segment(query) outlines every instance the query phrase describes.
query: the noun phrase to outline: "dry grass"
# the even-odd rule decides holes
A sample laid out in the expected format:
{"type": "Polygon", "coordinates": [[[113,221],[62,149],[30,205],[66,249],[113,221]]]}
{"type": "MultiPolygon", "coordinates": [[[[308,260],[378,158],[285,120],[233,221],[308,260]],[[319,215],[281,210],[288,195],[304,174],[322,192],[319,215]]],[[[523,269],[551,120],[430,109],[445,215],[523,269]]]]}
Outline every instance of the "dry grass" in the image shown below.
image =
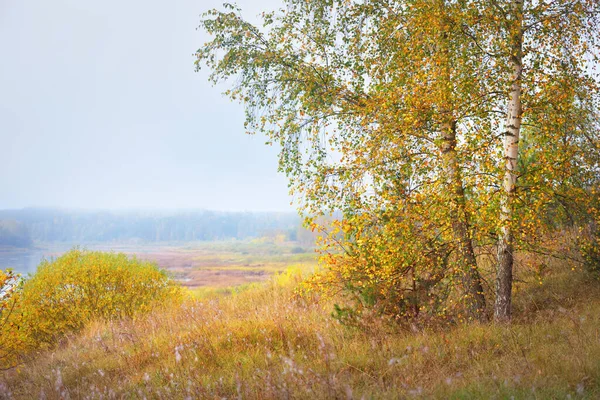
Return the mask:
{"type": "Polygon", "coordinates": [[[335,398],[512,398],[600,398],[600,283],[585,273],[558,268],[540,285],[536,279],[529,283],[520,283],[515,305],[516,317],[512,325],[463,325],[441,328],[392,328],[379,319],[373,319],[365,331],[344,327],[330,317],[331,304],[323,301],[293,298],[292,289],[297,281],[293,274],[284,275],[264,286],[251,288],[228,296],[218,295],[191,300],[181,307],[169,308],[138,320],[93,323],[79,336],[69,338],[55,351],[41,354],[29,363],[0,375],[0,392],[7,398],[85,399],[116,398],[246,398],[269,399],[291,398],[306,399],[335,398]]]}
{"type": "Polygon", "coordinates": [[[284,271],[292,264],[307,270],[312,270],[316,264],[316,256],[313,250],[309,248],[301,248],[294,242],[275,243],[255,241],[236,241],[232,242],[196,242],[190,243],[185,246],[159,246],[122,248],[126,253],[134,254],[141,259],[155,262],[174,276],[183,286],[191,289],[204,288],[212,289],[214,288],[225,289],[234,286],[266,281],[271,275],[284,271]]]}

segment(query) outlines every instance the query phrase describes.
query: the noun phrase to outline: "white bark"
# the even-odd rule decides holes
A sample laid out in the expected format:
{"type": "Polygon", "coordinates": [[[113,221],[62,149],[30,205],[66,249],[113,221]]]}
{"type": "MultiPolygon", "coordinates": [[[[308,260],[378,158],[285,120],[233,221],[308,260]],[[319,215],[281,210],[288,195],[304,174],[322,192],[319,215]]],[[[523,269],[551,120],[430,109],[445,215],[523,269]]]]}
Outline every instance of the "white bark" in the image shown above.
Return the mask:
{"type": "Polygon", "coordinates": [[[519,151],[519,140],[521,127],[522,107],[521,102],[523,62],[522,50],[523,42],[523,18],[524,0],[514,0],[511,20],[515,24],[511,39],[510,49],[512,53],[510,59],[512,72],[508,111],[504,135],[504,147],[505,169],[503,184],[503,192],[500,215],[502,225],[499,237],[496,288],[496,300],[494,310],[494,316],[497,321],[505,321],[510,319],[511,315],[512,289],[514,254],[512,223],[514,210],[514,200],[517,184],[517,167],[519,151]]]}

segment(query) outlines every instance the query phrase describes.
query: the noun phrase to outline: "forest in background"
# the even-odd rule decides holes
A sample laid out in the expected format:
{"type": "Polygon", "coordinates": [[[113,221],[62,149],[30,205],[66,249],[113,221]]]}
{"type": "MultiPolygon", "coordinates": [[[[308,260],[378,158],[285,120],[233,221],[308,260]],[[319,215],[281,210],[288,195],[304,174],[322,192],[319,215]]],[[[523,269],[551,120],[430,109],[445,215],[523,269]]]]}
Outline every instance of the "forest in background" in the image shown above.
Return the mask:
{"type": "Polygon", "coordinates": [[[270,212],[224,212],[200,210],[182,211],[78,211],[55,209],[28,208],[17,210],[0,210],[0,246],[29,247],[35,242],[53,242],[76,243],[131,241],[156,242],[205,241],[254,238],[268,236],[284,235],[286,240],[311,242],[312,236],[304,234],[300,219],[296,213],[270,212]]]}

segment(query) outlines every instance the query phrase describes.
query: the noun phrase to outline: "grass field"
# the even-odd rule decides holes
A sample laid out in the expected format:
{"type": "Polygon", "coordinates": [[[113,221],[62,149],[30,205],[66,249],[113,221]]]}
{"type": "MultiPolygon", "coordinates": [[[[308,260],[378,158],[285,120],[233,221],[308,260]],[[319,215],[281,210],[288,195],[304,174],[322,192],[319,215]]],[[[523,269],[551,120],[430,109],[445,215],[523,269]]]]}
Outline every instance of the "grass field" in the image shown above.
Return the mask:
{"type": "Polygon", "coordinates": [[[179,245],[142,248],[133,250],[125,248],[120,250],[130,254],[134,254],[139,258],[156,262],[160,267],[165,269],[185,287],[192,289],[207,288],[227,288],[257,282],[263,282],[275,273],[283,271],[291,266],[307,271],[314,269],[316,262],[316,256],[313,250],[309,248],[303,248],[294,243],[274,243],[258,241],[240,241],[236,242],[200,242],[190,243],[183,246],[179,245]]]}
{"type": "MultiPolygon", "coordinates": [[[[264,284],[231,291],[226,296],[217,290],[190,298],[183,306],[171,307],[134,320],[96,321],[79,334],[68,337],[55,350],[38,353],[28,363],[0,374],[0,398],[94,399],[109,398],[169,399],[178,398],[328,399],[481,398],[530,398],[535,399],[600,398],[600,284],[597,277],[563,264],[547,270],[542,280],[534,273],[520,275],[515,301],[515,318],[512,325],[483,324],[426,326],[390,324],[377,316],[368,317],[361,329],[344,326],[331,318],[332,302],[315,296],[297,296],[294,291],[301,279],[299,269],[275,275],[264,284]]],[[[297,257],[277,250],[268,261],[234,248],[216,258],[210,249],[203,255],[191,247],[189,260],[199,259],[216,270],[248,265],[265,264],[264,270],[276,271],[280,257],[297,257]]]]}

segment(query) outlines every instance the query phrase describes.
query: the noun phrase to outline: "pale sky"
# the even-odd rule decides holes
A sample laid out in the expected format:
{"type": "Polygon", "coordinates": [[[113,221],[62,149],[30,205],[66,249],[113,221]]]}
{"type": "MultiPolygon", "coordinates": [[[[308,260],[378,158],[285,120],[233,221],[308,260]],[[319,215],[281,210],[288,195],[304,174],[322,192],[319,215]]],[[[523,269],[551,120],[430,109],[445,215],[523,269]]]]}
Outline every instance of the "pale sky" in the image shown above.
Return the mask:
{"type": "MultiPolygon", "coordinates": [[[[231,102],[221,94],[225,87],[213,87],[207,80],[208,71],[194,72],[194,51],[209,39],[202,31],[196,30],[202,12],[220,6],[222,0],[0,0],[0,209],[35,206],[77,208],[198,208],[218,210],[292,211],[286,177],[277,172],[277,148],[266,146],[264,137],[244,135],[242,105],[231,102]]],[[[255,17],[260,11],[281,8],[280,0],[243,0],[237,2],[247,17],[255,17]]]]}

